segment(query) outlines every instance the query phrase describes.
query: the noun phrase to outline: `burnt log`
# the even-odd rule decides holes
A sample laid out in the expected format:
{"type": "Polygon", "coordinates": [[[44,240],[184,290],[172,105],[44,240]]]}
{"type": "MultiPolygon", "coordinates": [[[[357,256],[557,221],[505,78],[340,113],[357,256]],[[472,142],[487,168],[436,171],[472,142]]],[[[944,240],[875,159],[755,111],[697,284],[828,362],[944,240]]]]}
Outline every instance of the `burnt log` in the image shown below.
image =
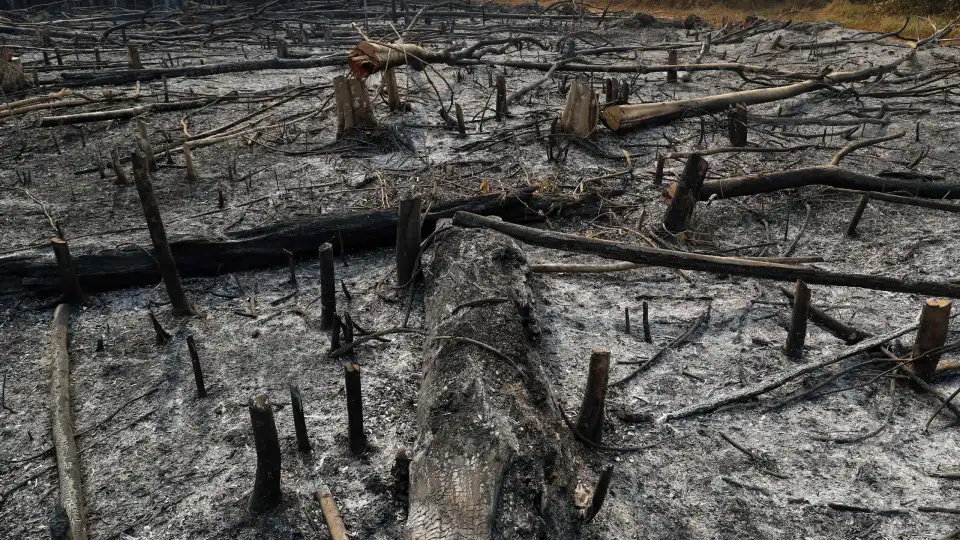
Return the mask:
{"type": "MultiPolygon", "coordinates": [[[[330,241],[336,252],[355,252],[395,245],[398,219],[396,209],[370,212],[319,215],[305,220],[293,220],[227,234],[222,238],[187,237],[170,241],[169,245],[180,276],[184,278],[222,275],[231,272],[285,265],[289,263],[289,251],[299,260],[318,257],[317,246],[330,241]]],[[[157,284],[161,277],[150,249],[148,253],[134,246],[120,249],[73,255],[80,287],[88,293],[157,284]]],[[[590,204],[596,199],[585,199],[581,202],[534,195],[535,188],[526,188],[509,193],[491,194],[435,204],[424,217],[423,232],[425,237],[433,231],[439,219],[452,217],[454,213],[461,210],[483,215],[497,215],[510,222],[525,222],[542,220],[538,210],[548,213],[555,206],[565,205],[565,209],[575,208],[579,204],[590,204]]],[[[48,250],[37,249],[0,257],[0,295],[30,293],[46,296],[58,295],[61,286],[59,268],[48,250]]]]}
{"type": "Polygon", "coordinates": [[[494,232],[453,228],[438,235],[430,276],[434,276],[425,299],[426,326],[430,329],[424,348],[423,374],[417,411],[418,436],[410,467],[409,513],[406,538],[421,540],[475,540],[514,536],[517,526],[528,528],[528,538],[572,539],[576,536],[569,453],[562,445],[570,435],[556,431],[563,424],[553,402],[546,377],[530,341],[533,335],[527,318],[520,316],[532,303],[526,260],[520,247],[507,236],[494,232]],[[469,309],[455,309],[477,298],[477,292],[512,299],[508,302],[478,305],[469,309]],[[476,285],[464,288],[464,281],[476,285]]]}

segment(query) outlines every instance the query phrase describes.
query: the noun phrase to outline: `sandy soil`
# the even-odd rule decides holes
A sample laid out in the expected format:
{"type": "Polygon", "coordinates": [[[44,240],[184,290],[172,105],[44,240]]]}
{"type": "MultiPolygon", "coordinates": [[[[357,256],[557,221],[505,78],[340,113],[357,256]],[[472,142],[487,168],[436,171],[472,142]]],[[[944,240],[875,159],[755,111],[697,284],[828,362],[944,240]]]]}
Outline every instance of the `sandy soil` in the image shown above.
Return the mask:
{"type": "MultiPolygon", "coordinates": [[[[534,281],[544,336],[540,352],[568,413],[576,414],[592,347],[610,348],[615,361],[644,360],[684,331],[709,307],[711,316],[689,343],[667,353],[648,372],[611,392],[604,443],[645,448],[631,453],[603,453],[575,444],[580,481],[591,487],[605,464],[616,463],[611,495],[584,538],[689,539],[776,538],[940,538],[960,526],[951,514],[918,511],[922,507],[957,507],[958,481],[933,474],[960,469],[957,430],[947,413],[923,429],[937,402],[899,381],[893,392],[880,368],[870,365],[840,377],[813,398],[768,411],[783,398],[829,378],[823,373],[749,404],[662,425],[652,419],[715,394],[759,381],[797,365],[782,354],[790,308],[772,282],[652,268],[607,275],[538,275],[534,281]],[[869,432],[888,420],[878,435],[850,445],[817,439],[869,432]],[[639,321],[642,301],[649,303],[653,343],[644,343],[639,321]],[[631,309],[632,331],[624,332],[623,308],[631,309]],[[753,459],[722,438],[722,433],[754,454],[753,459]],[[870,512],[838,511],[837,505],[862,507],[870,512]]],[[[328,538],[312,492],[330,485],[354,538],[400,538],[405,513],[392,496],[391,468],[397,448],[412,446],[422,342],[412,335],[360,347],[370,451],[358,460],[347,450],[342,364],[325,356],[330,338],[318,329],[319,270],[314,260],[298,265],[299,290],[293,291],[285,268],[185,281],[200,317],[173,318],[161,286],[99,294],[71,315],[72,392],[92,538],[328,538]],[[256,461],[245,402],[254,393],[267,393],[275,404],[284,462],[282,511],[254,520],[245,514],[256,461]],[[287,390],[289,383],[301,385],[314,452],[297,453],[287,390]],[[197,399],[185,343],[186,335],[196,336],[210,396],[197,399]],[[158,347],[146,314],[151,308],[174,338],[158,347]]],[[[598,215],[551,222],[556,229],[597,237],[644,242],[661,219],[661,191],[651,183],[656,152],[726,146],[724,118],[705,117],[619,136],[600,127],[587,146],[573,146],[565,163],[548,163],[543,133],[562,105],[568,75],[560,74],[514,107],[507,122],[494,122],[486,69],[437,67],[422,73],[401,70],[399,79],[412,111],[391,114],[380,99],[375,109],[392,142],[380,148],[334,141],[335,114],[330,97],[335,68],[247,73],[168,81],[172,98],[240,92],[246,99],[187,113],[190,134],[241,119],[287,90],[300,96],[263,113],[266,122],[285,126],[195,152],[201,181],[188,184],[179,155],[153,176],[170,235],[215,235],[292,217],[395,206],[400,193],[415,186],[435,201],[530,184],[568,194],[581,187],[626,189],[598,215]],[[431,80],[447,103],[452,97],[440,78],[449,81],[471,127],[466,142],[443,125],[431,80]],[[627,167],[621,151],[630,152],[634,173],[591,182],[627,167]],[[216,208],[219,187],[231,208],[197,217],[216,208]]],[[[697,209],[696,237],[682,248],[756,256],[780,255],[794,243],[793,256],[823,256],[822,269],[957,280],[958,215],[872,201],[854,239],[842,235],[859,198],[819,187],[742,199],[714,201],[697,209]]],[[[710,178],[824,163],[849,141],[835,135],[887,106],[889,125],[867,124],[853,138],[909,131],[908,136],[854,153],[843,164],[858,171],[908,173],[929,181],[954,178],[959,144],[955,82],[960,54],[943,47],[880,82],[855,87],[878,91],[918,86],[944,89],[924,96],[870,97],[816,93],[751,109],[751,114],[816,119],[810,126],[751,125],[750,143],[765,147],[813,144],[801,152],[711,155],[710,178]],[[815,123],[829,117],[850,126],[815,123]],[[924,77],[939,69],[944,79],[924,77]]],[[[115,146],[127,155],[133,148],[130,123],[115,121],[41,130],[36,113],[0,123],[0,257],[42,243],[54,232],[34,196],[63,228],[75,252],[107,250],[123,244],[149,245],[135,190],[82,171],[115,146]],[[17,172],[32,174],[32,185],[18,184],[17,172]]],[[[49,433],[49,299],[0,296],[0,369],[5,375],[5,406],[0,419],[0,538],[46,539],[48,517],[59,493],[49,433]]],[[[823,23],[768,33],[714,48],[702,62],[726,60],[813,72],[868,67],[906,53],[902,44],[883,42],[810,51],[770,50],[770,44],[833,40],[856,33],[823,23]]],[[[391,251],[339,258],[336,269],[351,297],[338,290],[338,304],[369,330],[400,326],[409,307],[393,291],[391,251]]],[[[922,297],[839,287],[814,287],[814,303],[840,319],[877,335],[916,320],[922,297]]],[[[570,26],[464,21],[456,27],[455,42],[472,42],[478,33],[530,32],[551,45],[574,34],[579,47],[696,41],[680,29],[570,26]]],[[[756,86],[731,73],[706,72],[672,85],[659,74],[631,77],[631,103],[700,96],[756,86]]],[[[183,64],[270,56],[273,52],[227,42],[211,52],[192,45],[142,50],[148,66],[172,53],[183,64]]],[[[844,343],[811,324],[804,362],[840,352],[844,343]]],[[[183,112],[146,117],[155,145],[182,132],[183,112]]],[[[528,248],[532,262],[597,262],[584,257],[528,248]]],[[[665,52],[625,53],[609,61],[661,63],[665,52]]],[[[508,86],[516,90],[540,74],[509,70],[508,86]]],[[[422,325],[422,289],[409,309],[408,326],[422,325]]],[[[324,55],[347,46],[326,47],[318,39],[296,51],[324,55]]],[[[141,88],[141,102],[157,101],[163,85],[156,81],[141,88]]],[[[552,60],[558,53],[526,50],[503,57],[552,60]]],[[[87,95],[136,91],[132,86],[82,89],[87,95]]],[[[423,41],[442,48],[445,35],[423,31],[423,41]]],[[[935,384],[943,394],[951,394],[957,382],[946,377],[935,384]]],[[[123,62],[121,50],[103,50],[104,61],[123,62]]],[[[861,355],[834,367],[837,373],[866,359],[861,355]]],[[[675,178],[683,163],[669,162],[666,180],[675,178]]],[[[41,56],[26,48],[21,55],[28,66],[41,56]]],[[[681,50],[681,62],[698,57],[693,48],[681,50]]],[[[633,367],[616,365],[614,381],[633,367]]],[[[602,79],[581,76],[600,90],[602,79]]],[[[372,35],[390,35],[379,24],[372,35]]]]}

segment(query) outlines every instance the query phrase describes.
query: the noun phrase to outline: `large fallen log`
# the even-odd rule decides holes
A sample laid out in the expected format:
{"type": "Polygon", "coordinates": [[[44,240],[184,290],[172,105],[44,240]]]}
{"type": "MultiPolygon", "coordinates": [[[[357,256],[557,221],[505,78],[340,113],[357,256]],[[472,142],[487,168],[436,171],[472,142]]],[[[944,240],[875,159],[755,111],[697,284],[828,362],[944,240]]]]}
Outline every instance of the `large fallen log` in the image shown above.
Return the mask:
{"type": "Polygon", "coordinates": [[[869,289],[920,294],[956,298],[960,297],[960,285],[947,282],[927,281],[827,271],[814,268],[773,263],[756,260],[716,256],[662,249],[620,242],[593,239],[508,223],[465,212],[458,212],[454,215],[453,224],[465,227],[483,227],[507,234],[523,242],[548,248],[595,255],[605,258],[642,264],[792,282],[798,279],[810,284],[857,287],[869,289]]]}
{"type": "Polygon", "coordinates": [[[508,237],[494,232],[451,228],[441,231],[436,240],[436,252],[429,275],[435,276],[425,299],[425,321],[429,331],[424,349],[423,375],[417,408],[418,436],[410,466],[409,514],[405,538],[412,540],[488,540],[492,538],[514,538],[522,526],[525,538],[573,539],[577,537],[571,468],[563,440],[572,440],[559,430],[564,426],[550,396],[547,379],[529,340],[536,336],[530,325],[531,292],[528,285],[526,260],[520,247],[508,237]],[[467,310],[462,307],[488,296],[508,298],[508,302],[473,303],[467,310]]]}
{"type": "MultiPolygon", "coordinates": [[[[393,210],[359,213],[321,215],[305,220],[290,221],[229,234],[224,238],[184,238],[171,241],[170,246],[181,277],[213,276],[231,272],[289,264],[287,250],[299,257],[316,257],[318,246],[329,241],[337,251],[353,252],[394,245],[396,238],[397,213],[393,210]]],[[[89,293],[158,283],[161,278],[152,253],[135,247],[125,248],[75,256],[77,273],[81,288],[89,293]]],[[[439,219],[452,217],[454,213],[461,210],[486,215],[497,215],[509,221],[534,221],[542,219],[541,211],[548,213],[554,206],[567,209],[596,201],[588,197],[577,201],[544,195],[534,195],[535,188],[526,188],[507,194],[491,194],[436,204],[424,218],[424,235],[429,234],[439,219]]],[[[51,253],[37,250],[0,258],[0,295],[30,293],[41,295],[53,295],[59,292],[59,271],[51,253]]]]}
{"type": "Polygon", "coordinates": [[[68,349],[68,331],[70,308],[68,304],[59,304],[55,310],[50,348],[51,388],[51,426],[59,477],[60,496],[59,501],[69,521],[69,538],[73,540],[87,540],[86,516],[81,479],[82,477],[75,440],[70,397],[70,375],[68,349]]]}
{"type": "Polygon", "coordinates": [[[655,103],[609,106],[602,109],[600,115],[602,121],[613,131],[621,131],[663,124],[685,117],[692,117],[722,112],[732,105],[740,103],[751,105],[772,102],[787,99],[811,92],[831,88],[836,85],[860,81],[889,72],[917,54],[914,49],[910,53],[890,63],[852,72],[825,73],[823,77],[783,86],[734,92],[705,97],[655,103]]]}
{"type": "Polygon", "coordinates": [[[347,57],[341,54],[327,56],[298,59],[289,59],[273,58],[238,62],[167,68],[125,69],[127,70],[64,72],[60,74],[62,80],[56,83],[61,86],[73,87],[124,84],[135,82],[145,82],[163,78],[190,77],[202,77],[220,74],[266,70],[299,69],[346,65],[347,57]]]}
{"type": "Polygon", "coordinates": [[[722,179],[704,182],[699,192],[699,200],[707,200],[713,198],[728,198],[768,193],[784,189],[796,188],[814,185],[823,185],[838,188],[870,192],[908,194],[917,197],[936,199],[960,199],[960,183],[929,183],[910,180],[873,176],[830,165],[826,165],[722,179]]]}

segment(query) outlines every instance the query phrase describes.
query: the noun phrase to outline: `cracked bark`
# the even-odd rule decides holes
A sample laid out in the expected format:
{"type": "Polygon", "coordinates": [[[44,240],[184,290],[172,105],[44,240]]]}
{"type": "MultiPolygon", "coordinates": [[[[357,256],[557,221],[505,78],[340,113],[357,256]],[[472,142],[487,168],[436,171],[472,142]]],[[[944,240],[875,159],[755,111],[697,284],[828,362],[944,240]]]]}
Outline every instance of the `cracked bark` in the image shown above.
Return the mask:
{"type": "Polygon", "coordinates": [[[426,320],[430,332],[424,350],[423,376],[417,413],[418,437],[410,467],[410,510],[405,537],[409,540],[462,540],[513,537],[562,539],[575,537],[576,531],[571,484],[570,457],[561,442],[568,439],[557,411],[552,408],[545,376],[531,342],[538,334],[536,323],[524,316],[532,302],[526,261],[520,247],[507,236],[494,232],[453,228],[439,232],[429,274],[433,278],[425,300],[426,320]],[[491,303],[454,311],[458,307],[479,297],[510,297],[511,302],[491,303]],[[461,336],[494,346],[502,355],[471,343],[434,336],[461,336]]]}

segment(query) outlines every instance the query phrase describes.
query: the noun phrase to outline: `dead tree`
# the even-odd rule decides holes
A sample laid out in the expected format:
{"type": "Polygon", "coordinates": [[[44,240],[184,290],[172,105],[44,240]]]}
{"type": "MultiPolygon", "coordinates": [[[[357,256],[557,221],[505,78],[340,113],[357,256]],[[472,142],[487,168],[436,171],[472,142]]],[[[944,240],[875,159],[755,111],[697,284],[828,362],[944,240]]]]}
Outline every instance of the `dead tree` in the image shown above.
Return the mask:
{"type": "Polygon", "coordinates": [[[531,538],[574,539],[571,473],[561,441],[571,439],[556,431],[561,422],[549,386],[536,354],[528,342],[534,329],[530,324],[531,291],[528,287],[524,254],[517,244],[502,234],[455,228],[437,237],[434,262],[429,275],[436,276],[425,300],[426,322],[429,332],[424,348],[423,376],[417,412],[419,435],[410,466],[410,507],[407,525],[409,537],[426,540],[487,540],[524,523],[531,538]],[[508,297],[512,302],[482,303],[465,310],[456,308],[477,299],[478,290],[489,296],[508,297]],[[512,509],[498,516],[502,508],[512,509]]]}

